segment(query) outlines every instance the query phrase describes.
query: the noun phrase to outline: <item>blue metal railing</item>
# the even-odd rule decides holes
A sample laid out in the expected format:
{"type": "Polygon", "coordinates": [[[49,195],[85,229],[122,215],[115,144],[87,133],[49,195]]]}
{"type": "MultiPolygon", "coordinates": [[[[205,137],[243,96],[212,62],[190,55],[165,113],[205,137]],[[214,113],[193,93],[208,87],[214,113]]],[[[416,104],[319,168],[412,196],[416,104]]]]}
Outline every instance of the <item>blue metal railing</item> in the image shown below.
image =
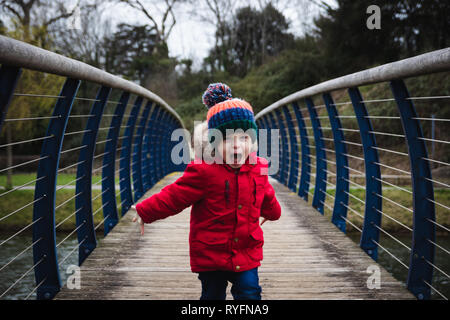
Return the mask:
{"type": "Polygon", "coordinates": [[[41,150],[40,157],[0,169],[2,174],[37,164],[36,178],[21,185],[0,191],[0,202],[20,191],[34,192],[34,199],[25,205],[19,204],[10,212],[1,212],[0,225],[21,214],[24,221],[27,210],[32,210],[32,216],[25,226],[11,232],[6,228],[2,228],[0,274],[2,285],[0,298],[28,298],[36,295],[37,299],[51,299],[59,292],[64,274],[63,264],[72,260],[78,251],[77,263],[81,265],[97,246],[98,230],[103,227],[105,237],[135,202],[161,178],[174,171],[183,171],[186,164],[175,165],[168,154],[177,141],[171,141],[172,130],[185,127],[177,113],[160,98],[142,87],[84,64],[0,35],[0,134],[9,126],[13,126],[25,121],[34,121],[36,127],[46,126],[46,135],[21,141],[11,141],[0,145],[2,151],[8,148],[30,145],[41,150]],[[64,83],[60,93],[48,92],[18,92],[17,87],[26,88],[27,82],[21,83],[21,75],[27,72],[63,79],[64,83]],[[20,107],[18,97],[25,99],[48,99],[48,104],[54,103],[53,114],[8,119],[8,113],[20,107]],[[12,243],[31,230],[33,238],[23,251],[7,250],[12,243]],[[16,273],[12,270],[17,262],[25,257],[30,258],[32,249],[32,259],[23,273],[16,273]],[[35,284],[29,292],[18,289],[20,281],[30,282],[34,270],[35,284]],[[57,232],[70,222],[76,226],[61,238],[57,232]],[[58,175],[70,173],[68,183],[58,185],[58,175]],[[60,216],[61,210],[74,206],[73,213],[60,216]],[[97,89],[96,96],[79,96],[81,91],[94,93],[97,89]],[[67,245],[66,256],[61,256],[59,249],[67,245]],[[73,143],[67,148],[63,148],[65,140],[73,143]]]}
{"type": "MultiPolygon", "coordinates": [[[[280,130],[280,157],[271,157],[270,161],[279,161],[280,172],[274,175],[277,180],[294,190],[322,214],[327,213],[339,230],[345,232],[348,225],[360,232],[360,246],[372,259],[377,260],[379,247],[407,271],[406,286],[419,299],[430,299],[432,292],[434,297],[448,299],[433,284],[433,274],[440,277],[441,287],[448,285],[448,270],[436,264],[436,254],[443,255],[443,262],[449,262],[449,249],[439,244],[436,238],[436,229],[447,236],[450,231],[446,222],[436,221],[435,206],[441,207],[448,216],[450,209],[447,196],[436,201],[435,196],[436,187],[450,193],[449,184],[431,177],[431,164],[447,169],[450,164],[442,159],[431,158],[427,151],[427,144],[437,144],[448,149],[448,118],[437,119],[425,105],[419,117],[414,102],[423,103],[450,98],[450,92],[442,83],[440,88],[428,88],[441,93],[418,97],[410,97],[404,79],[414,80],[423,75],[450,71],[450,47],[331,80],[297,92],[278,101],[259,112],[255,117],[259,128],[280,130]],[[368,91],[376,85],[381,86],[389,84],[392,97],[373,100],[364,100],[361,89],[368,91]],[[392,221],[405,231],[411,233],[410,247],[383,227],[382,217],[392,221]],[[409,261],[406,262],[382,246],[383,237],[388,237],[408,251],[409,261]],[[401,125],[391,127],[403,128],[403,133],[375,131],[377,121],[400,121],[401,125]],[[433,126],[432,138],[425,138],[422,127],[432,121],[433,126]],[[389,194],[391,189],[407,195],[408,204],[398,199],[389,194]],[[434,125],[437,121],[443,124],[442,139],[436,139],[434,125]],[[400,220],[394,213],[400,211],[410,219],[410,227],[400,220]],[[406,180],[410,187],[391,182],[392,178],[406,180]],[[386,114],[375,115],[374,105],[386,110],[386,114]],[[406,146],[405,151],[393,150],[399,145],[406,146]],[[361,197],[359,190],[364,191],[365,196],[361,197]],[[297,169],[301,167],[299,180],[297,169]],[[394,172],[397,177],[386,174],[394,172]],[[402,158],[390,163],[391,158],[397,159],[402,158]],[[358,181],[365,180],[364,186],[358,181]],[[361,141],[353,141],[359,137],[361,141]]],[[[447,149],[441,152],[445,157],[450,154],[447,149]]]]}

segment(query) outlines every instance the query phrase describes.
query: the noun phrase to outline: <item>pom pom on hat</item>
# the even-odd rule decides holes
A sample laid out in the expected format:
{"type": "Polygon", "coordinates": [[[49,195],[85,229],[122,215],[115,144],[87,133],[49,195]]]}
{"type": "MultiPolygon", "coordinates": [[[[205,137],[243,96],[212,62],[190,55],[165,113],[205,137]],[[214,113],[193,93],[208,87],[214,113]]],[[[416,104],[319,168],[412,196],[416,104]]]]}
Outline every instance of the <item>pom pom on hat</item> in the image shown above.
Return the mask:
{"type": "Polygon", "coordinates": [[[232,99],[232,96],[230,87],[225,84],[221,83],[214,83],[209,85],[207,89],[204,93],[202,97],[203,104],[209,109],[213,107],[215,105],[221,102],[232,99]]]}
{"type": "Polygon", "coordinates": [[[231,93],[231,89],[226,84],[220,83],[214,83],[209,85],[202,97],[203,102],[208,109],[207,118],[209,140],[210,144],[212,140],[211,129],[217,129],[225,136],[227,129],[242,129],[244,132],[250,129],[250,134],[253,141],[256,141],[256,136],[257,126],[255,122],[253,110],[250,104],[243,100],[235,98],[233,100],[231,93]]]}

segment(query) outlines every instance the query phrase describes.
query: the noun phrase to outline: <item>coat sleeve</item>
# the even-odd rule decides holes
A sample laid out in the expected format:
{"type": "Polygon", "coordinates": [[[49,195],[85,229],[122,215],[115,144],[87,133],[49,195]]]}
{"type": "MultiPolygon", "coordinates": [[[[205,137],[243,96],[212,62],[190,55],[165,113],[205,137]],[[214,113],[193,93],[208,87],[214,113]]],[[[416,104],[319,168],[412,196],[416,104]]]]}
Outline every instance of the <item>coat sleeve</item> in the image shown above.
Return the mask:
{"type": "Polygon", "coordinates": [[[275,192],[272,186],[268,180],[266,183],[265,190],[264,199],[261,206],[261,215],[262,217],[267,219],[268,220],[277,220],[280,218],[281,214],[281,208],[277,199],[276,200],[275,192]]]}
{"type": "Polygon", "coordinates": [[[157,220],[166,218],[176,214],[200,200],[204,195],[204,181],[203,172],[201,164],[196,164],[192,161],[185,170],[182,176],[173,183],[163,188],[159,193],[155,194],[135,206],[138,214],[145,223],[151,223],[157,220]]]}

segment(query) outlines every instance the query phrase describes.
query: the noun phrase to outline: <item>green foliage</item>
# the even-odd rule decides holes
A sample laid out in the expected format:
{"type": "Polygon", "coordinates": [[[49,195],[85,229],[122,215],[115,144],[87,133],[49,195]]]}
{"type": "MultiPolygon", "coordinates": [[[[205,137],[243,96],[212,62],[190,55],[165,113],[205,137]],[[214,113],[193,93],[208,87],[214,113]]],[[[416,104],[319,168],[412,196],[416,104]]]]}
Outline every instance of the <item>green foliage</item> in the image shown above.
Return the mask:
{"type": "Polygon", "coordinates": [[[337,0],[338,6],[336,9],[328,9],[327,13],[321,16],[315,20],[316,30],[320,45],[323,50],[325,57],[325,61],[329,77],[334,77],[358,71],[374,65],[378,63],[384,63],[399,59],[400,46],[392,34],[393,30],[396,30],[395,7],[390,0],[375,1],[369,0],[356,1],[348,0],[337,0]],[[381,29],[377,29],[371,30],[367,28],[366,23],[368,16],[365,12],[369,5],[378,5],[381,9],[381,29]]]}
{"type": "Polygon", "coordinates": [[[251,102],[255,112],[262,110],[265,107],[287,95],[320,82],[325,72],[323,64],[323,57],[316,49],[314,38],[308,37],[296,41],[295,48],[285,50],[281,54],[262,66],[254,69],[244,78],[232,84],[234,95],[244,98],[251,102]]]}
{"type": "Polygon", "coordinates": [[[319,17],[315,20],[316,34],[320,41],[320,45],[324,52],[328,73],[330,78],[362,70],[375,65],[382,64],[421,53],[447,47],[450,43],[448,36],[449,24],[450,5],[448,1],[432,0],[425,1],[417,0],[402,0],[398,1],[382,0],[362,0],[358,1],[348,0],[338,0],[336,9],[329,8],[326,14],[319,17]],[[381,10],[381,29],[367,29],[366,22],[369,15],[365,13],[369,5],[378,5],[381,10]]]}
{"type": "MultiPolygon", "coordinates": [[[[23,69],[22,73],[16,88],[16,93],[29,94],[49,95],[58,96],[64,82],[64,78],[55,75],[23,69]]],[[[18,96],[14,97],[8,110],[7,119],[42,117],[50,116],[57,99],[44,97],[35,97],[18,96]]],[[[24,25],[20,23],[18,19],[13,18],[12,21],[14,27],[10,30],[3,29],[6,36],[24,41],[31,44],[45,49],[52,50],[53,43],[46,26],[32,25],[24,25]]],[[[13,141],[19,141],[45,136],[48,120],[39,121],[23,121],[5,122],[5,130],[2,130],[0,137],[0,144],[12,142],[7,140],[6,130],[10,130],[13,141]]],[[[40,152],[39,145],[33,146],[23,144],[14,147],[15,153],[36,154],[40,152]]]]}
{"type": "MultiPolygon", "coordinates": [[[[49,95],[57,96],[64,82],[64,78],[54,75],[26,70],[23,71],[16,89],[17,93],[49,95]]],[[[17,96],[13,99],[8,111],[7,119],[29,118],[40,117],[47,117],[52,114],[53,107],[56,102],[56,98],[38,97],[17,96]]],[[[0,143],[7,143],[5,132],[8,126],[14,141],[20,141],[45,136],[48,120],[37,120],[35,121],[23,121],[5,122],[5,128],[0,137],[0,143]]],[[[39,146],[30,149],[30,145],[15,145],[16,153],[35,154],[40,152],[39,146]]]]}
{"type": "Polygon", "coordinates": [[[202,121],[206,120],[207,108],[202,104],[201,99],[201,95],[200,95],[183,102],[177,105],[176,110],[182,119],[187,130],[193,132],[194,125],[194,121],[202,121]]]}
{"type": "MultiPolygon", "coordinates": [[[[0,203],[0,218],[1,218],[18,209],[25,206],[34,200],[34,190],[19,190],[5,195],[0,203]]],[[[18,230],[31,223],[33,214],[33,206],[29,206],[3,220],[0,227],[4,234],[13,232],[14,230],[18,230]]],[[[73,231],[76,227],[75,215],[72,214],[75,212],[75,198],[58,209],[55,214],[55,223],[56,225],[65,220],[58,228],[57,231],[73,231]]],[[[55,201],[56,205],[61,204],[74,195],[74,190],[63,190],[65,189],[57,191],[55,201]]],[[[102,206],[102,201],[101,197],[99,197],[93,201],[93,211],[102,206]]],[[[100,212],[94,216],[94,225],[97,225],[101,223],[103,219],[102,213],[100,212]]],[[[92,190],[92,198],[97,196],[102,192],[99,190],[92,190]]],[[[117,203],[120,203],[120,197],[117,198],[117,203]]]]}
{"type": "MultiPolygon", "coordinates": [[[[406,229],[393,220],[394,219],[399,222],[411,228],[413,227],[413,220],[411,215],[405,210],[387,201],[383,202],[383,212],[393,218],[389,219],[386,215],[382,217],[381,226],[383,230],[394,233],[407,233],[406,229]]],[[[391,189],[383,189],[383,196],[384,196],[397,202],[406,207],[411,208],[412,204],[412,196],[400,190],[391,189]]],[[[450,226],[450,218],[445,209],[437,206],[436,209],[436,221],[444,226],[450,226]]],[[[435,189],[435,200],[441,203],[449,203],[450,199],[450,191],[446,189],[435,189]]],[[[363,219],[352,211],[347,211],[347,219],[356,226],[361,229],[363,224],[363,219]]],[[[351,197],[349,199],[349,206],[354,210],[364,216],[364,204],[351,197]]],[[[363,189],[350,188],[350,194],[360,199],[365,199],[365,190],[363,189]]],[[[325,205],[324,210],[324,216],[331,221],[332,213],[325,205]]],[[[349,223],[346,224],[347,232],[359,232],[349,223]]],[[[331,190],[326,190],[327,194],[335,197],[335,189],[331,190]]],[[[332,199],[326,196],[326,201],[328,205],[333,205],[332,199]]],[[[312,199],[311,197],[307,200],[311,205],[312,199]]],[[[405,188],[411,190],[411,188],[407,187],[405,188]]],[[[313,190],[309,192],[313,193],[313,190]]]]}
{"type": "Polygon", "coordinates": [[[404,0],[402,1],[397,1],[396,6],[397,12],[396,19],[397,23],[396,28],[393,32],[397,37],[402,39],[403,43],[403,55],[410,56],[429,51],[450,46],[450,39],[448,35],[450,28],[450,4],[448,1],[436,0],[404,0]]]}
{"type": "Polygon", "coordinates": [[[131,25],[123,23],[118,25],[118,30],[106,41],[107,45],[107,54],[106,69],[113,74],[121,75],[130,80],[139,80],[142,86],[150,75],[163,72],[168,73],[175,68],[174,60],[168,57],[168,48],[166,43],[160,39],[154,28],[147,25],[131,25]]]}

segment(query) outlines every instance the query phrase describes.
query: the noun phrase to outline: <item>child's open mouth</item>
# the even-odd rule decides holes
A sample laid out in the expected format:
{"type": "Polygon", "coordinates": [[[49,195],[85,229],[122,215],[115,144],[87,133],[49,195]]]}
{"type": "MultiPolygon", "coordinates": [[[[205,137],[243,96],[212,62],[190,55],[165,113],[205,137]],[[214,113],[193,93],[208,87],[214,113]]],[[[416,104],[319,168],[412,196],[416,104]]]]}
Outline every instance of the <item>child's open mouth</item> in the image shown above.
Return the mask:
{"type": "Polygon", "coordinates": [[[238,153],[233,153],[233,155],[232,159],[233,163],[240,163],[240,162],[242,158],[242,154],[238,153]]]}

